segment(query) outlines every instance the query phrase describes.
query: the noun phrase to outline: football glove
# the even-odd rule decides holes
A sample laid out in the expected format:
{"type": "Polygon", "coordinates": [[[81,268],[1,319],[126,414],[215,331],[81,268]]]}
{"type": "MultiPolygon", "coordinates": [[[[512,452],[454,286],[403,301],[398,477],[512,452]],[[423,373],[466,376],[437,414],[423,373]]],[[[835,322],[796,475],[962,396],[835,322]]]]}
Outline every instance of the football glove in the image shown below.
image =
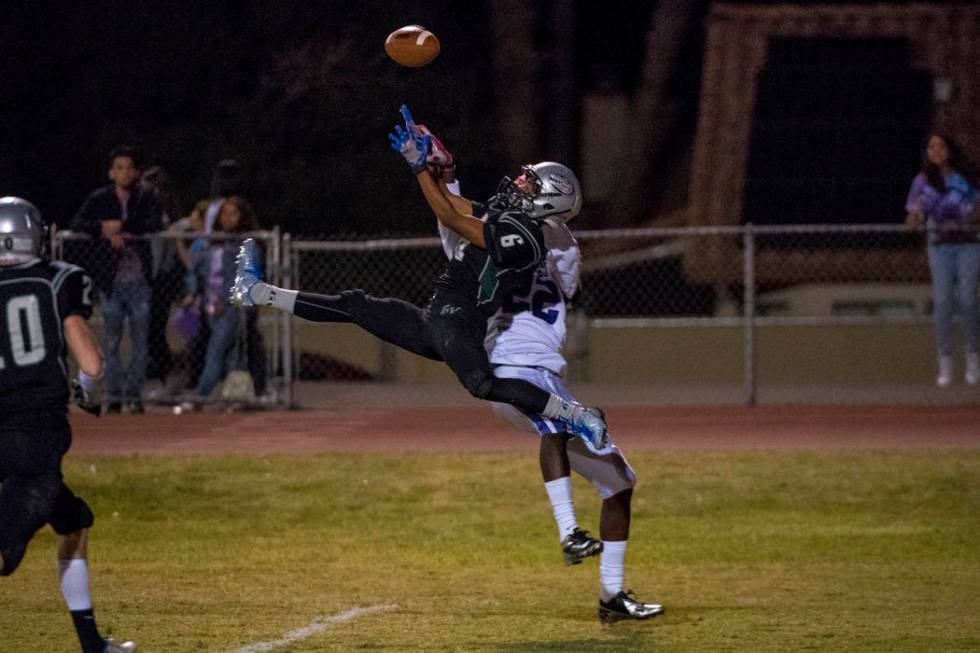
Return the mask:
{"type": "Polygon", "coordinates": [[[93,377],[88,375],[83,371],[79,370],[78,378],[72,380],[70,384],[73,398],[81,409],[98,417],[101,413],[101,400],[103,380],[104,376],[93,377]]]}
{"type": "Polygon", "coordinates": [[[426,159],[429,153],[431,144],[431,136],[420,134],[417,129],[407,106],[403,104],[401,111],[404,121],[404,127],[396,125],[393,133],[388,133],[391,148],[402,156],[413,173],[417,174],[426,169],[426,159]]]}
{"type": "Polygon", "coordinates": [[[444,145],[438,137],[434,134],[424,125],[419,124],[415,127],[419,135],[430,137],[430,150],[426,160],[426,166],[428,170],[435,178],[440,179],[446,183],[452,183],[455,179],[455,172],[456,166],[454,156],[444,145]]]}

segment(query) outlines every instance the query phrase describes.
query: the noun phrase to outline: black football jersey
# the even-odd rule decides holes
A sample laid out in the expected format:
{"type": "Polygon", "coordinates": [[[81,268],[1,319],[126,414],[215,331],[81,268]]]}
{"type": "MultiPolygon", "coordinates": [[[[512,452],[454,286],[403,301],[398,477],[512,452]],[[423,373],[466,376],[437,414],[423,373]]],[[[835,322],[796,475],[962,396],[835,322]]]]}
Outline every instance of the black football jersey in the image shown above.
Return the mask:
{"type": "Polygon", "coordinates": [[[448,293],[474,301],[483,313],[488,316],[496,311],[503,300],[513,294],[525,275],[532,275],[539,262],[548,254],[540,224],[523,212],[514,209],[496,210],[493,205],[485,206],[474,203],[474,214],[487,213],[483,229],[486,249],[461,241],[444,271],[437,281],[436,292],[448,293]]]}
{"type": "Polygon", "coordinates": [[[67,351],[63,333],[63,322],[69,315],[79,315],[87,319],[92,313],[92,281],[81,268],[61,262],[40,261],[32,265],[0,268],[0,415],[41,408],[66,408],[69,399],[67,351]]]}

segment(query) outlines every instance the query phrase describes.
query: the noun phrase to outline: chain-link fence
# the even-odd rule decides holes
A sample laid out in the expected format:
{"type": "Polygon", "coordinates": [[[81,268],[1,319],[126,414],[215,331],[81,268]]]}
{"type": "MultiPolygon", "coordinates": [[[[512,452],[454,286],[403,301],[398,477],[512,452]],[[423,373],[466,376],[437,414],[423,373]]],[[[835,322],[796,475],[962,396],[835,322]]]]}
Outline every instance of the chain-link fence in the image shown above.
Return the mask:
{"type": "MultiPolygon", "coordinates": [[[[842,397],[856,388],[920,387],[934,380],[935,360],[931,326],[932,299],[923,233],[908,232],[899,225],[850,225],[748,226],[655,228],[576,232],[583,254],[581,291],[570,314],[566,375],[573,381],[612,387],[689,387],[697,396],[697,388],[725,388],[740,401],[753,404],[773,388],[838,387],[842,397]]],[[[358,287],[375,296],[393,296],[423,305],[445,260],[438,238],[355,241],[291,241],[286,248],[292,286],[321,293],[358,287]]],[[[326,325],[292,321],[295,378],[302,381],[396,381],[410,386],[432,380],[452,380],[349,325],[326,325]]]]}
{"type": "MultiPolygon", "coordinates": [[[[935,377],[931,290],[923,232],[910,232],[897,225],[850,225],[750,226],[655,228],[576,232],[583,255],[581,289],[570,312],[565,353],[569,380],[608,388],[633,387],[652,401],[672,403],[668,392],[686,388],[679,402],[766,402],[775,388],[837,387],[839,396],[891,387],[930,388],[935,377]]],[[[131,241],[148,249],[151,279],[145,399],[167,403],[204,400],[277,405],[296,404],[295,384],[386,381],[407,388],[435,382],[455,382],[445,366],[415,357],[373,337],[351,324],[313,324],[277,311],[227,308],[240,314],[215,388],[200,384],[208,364],[208,344],[224,326],[207,299],[209,288],[224,290],[227,279],[208,278],[201,261],[237,244],[242,236],[201,239],[166,233],[131,241]],[[196,272],[198,288],[188,289],[196,272]]],[[[276,285],[328,294],[357,287],[371,294],[425,304],[446,259],[437,238],[330,241],[294,240],[275,231],[252,233],[264,249],[266,277],[276,285]]],[[[100,337],[106,338],[106,299],[120,262],[107,245],[67,231],[54,236],[54,254],[88,269],[103,292],[93,322],[100,337]]],[[[124,338],[121,357],[132,357],[124,338]]]]}
{"type": "Polygon", "coordinates": [[[241,406],[287,405],[289,401],[290,378],[282,363],[292,348],[285,338],[285,317],[277,313],[234,307],[227,300],[239,244],[244,237],[253,237],[260,246],[266,275],[272,283],[281,283],[281,239],[278,230],[231,234],[216,232],[211,235],[163,232],[149,236],[125,238],[124,246],[115,248],[109,241],[70,231],[55,231],[52,236],[52,256],[83,267],[94,280],[96,305],[91,323],[106,355],[107,399],[110,408],[140,410],[143,402],[181,406],[185,409],[213,402],[241,406]]]}

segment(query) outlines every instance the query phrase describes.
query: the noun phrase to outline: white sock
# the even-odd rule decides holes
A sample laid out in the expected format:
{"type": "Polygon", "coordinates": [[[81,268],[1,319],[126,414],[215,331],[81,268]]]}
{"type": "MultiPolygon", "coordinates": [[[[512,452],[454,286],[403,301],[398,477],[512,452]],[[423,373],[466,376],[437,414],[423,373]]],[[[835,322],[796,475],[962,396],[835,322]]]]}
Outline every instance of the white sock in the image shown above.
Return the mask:
{"type": "Polygon", "coordinates": [[[270,306],[291,313],[293,313],[298,291],[282,289],[260,281],[255,284],[249,291],[249,296],[256,305],[261,306],[270,306]]]}
{"type": "Polygon", "coordinates": [[[563,399],[557,395],[551,394],[546,406],[542,412],[546,417],[563,419],[568,420],[575,414],[577,408],[581,408],[578,404],[563,399]]]}
{"type": "Polygon", "coordinates": [[[609,601],[623,590],[624,580],[624,567],[627,541],[603,541],[603,550],[600,555],[600,581],[601,589],[600,596],[603,601],[609,601]]]}
{"type": "Polygon", "coordinates": [[[70,611],[85,610],[91,609],[92,605],[89,587],[89,578],[86,559],[78,558],[67,560],[59,560],[59,575],[62,594],[70,611]]]}
{"type": "Polygon", "coordinates": [[[577,527],[577,523],[572,496],[572,487],[570,477],[566,476],[545,483],[545,488],[548,494],[558,528],[560,542],[577,527]]]}

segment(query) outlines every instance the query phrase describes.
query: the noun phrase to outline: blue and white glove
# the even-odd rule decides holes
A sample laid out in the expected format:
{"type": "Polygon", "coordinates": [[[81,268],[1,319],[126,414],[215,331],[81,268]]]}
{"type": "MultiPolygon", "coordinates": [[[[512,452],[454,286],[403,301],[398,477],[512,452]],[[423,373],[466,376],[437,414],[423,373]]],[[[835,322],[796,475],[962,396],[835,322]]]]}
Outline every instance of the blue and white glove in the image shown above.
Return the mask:
{"type": "Polygon", "coordinates": [[[391,148],[402,156],[407,164],[414,174],[418,174],[426,169],[426,159],[429,154],[431,146],[431,136],[427,134],[423,135],[417,129],[407,106],[403,104],[401,111],[404,121],[404,128],[396,124],[394,133],[389,133],[389,139],[391,148]]]}

